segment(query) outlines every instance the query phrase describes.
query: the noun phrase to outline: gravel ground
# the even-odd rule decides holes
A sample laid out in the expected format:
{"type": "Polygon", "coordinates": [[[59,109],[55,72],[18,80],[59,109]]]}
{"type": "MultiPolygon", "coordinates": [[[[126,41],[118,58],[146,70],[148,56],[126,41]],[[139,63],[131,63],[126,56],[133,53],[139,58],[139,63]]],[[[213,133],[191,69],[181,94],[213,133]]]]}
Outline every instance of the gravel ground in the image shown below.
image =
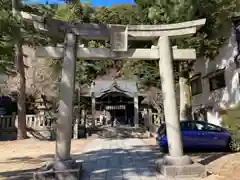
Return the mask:
{"type": "MultiPolygon", "coordinates": [[[[55,141],[42,141],[31,139],[26,140],[12,141],[0,142],[0,179],[10,179],[5,177],[10,174],[13,175],[18,174],[20,170],[28,169],[32,169],[40,167],[49,161],[53,160],[55,148],[55,141]]],[[[195,162],[199,162],[205,164],[208,172],[211,174],[203,180],[240,180],[240,153],[235,153],[229,154],[221,152],[213,152],[211,153],[189,153],[189,154],[195,162]]],[[[82,139],[78,140],[72,140],[71,154],[77,155],[83,151],[84,147],[93,139],[82,139]]],[[[144,139],[145,143],[149,144],[152,148],[156,148],[155,143],[156,143],[154,138],[149,139],[144,139]]]]}
{"type": "MultiPolygon", "coordinates": [[[[25,139],[27,140],[10,141],[0,142],[0,179],[7,179],[6,176],[19,174],[21,170],[38,168],[42,166],[47,162],[52,161],[54,157],[55,147],[55,141],[41,141],[33,139],[25,139]]],[[[81,152],[87,143],[91,141],[91,139],[81,139],[77,140],[72,140],[72,143],[71,152],[73,155],[81,153],[81,152]]]]}
{"type": "MultiPolygon", "coordinates": [[[[206,178],[203,179],[205,180],[240,180],[240,152],[235,153],[217,152],[206,152],[202,153],[189,153],[189,154],[194,162],[198,162],[203,164],[206,165],[207,171],[211,174],[206,178]]],[[[145,139],[144,142],[152,146],[152,148],[156,148],[155,143],[156,145],[156,141],[154,137],[149,139],[145,139]]]]}

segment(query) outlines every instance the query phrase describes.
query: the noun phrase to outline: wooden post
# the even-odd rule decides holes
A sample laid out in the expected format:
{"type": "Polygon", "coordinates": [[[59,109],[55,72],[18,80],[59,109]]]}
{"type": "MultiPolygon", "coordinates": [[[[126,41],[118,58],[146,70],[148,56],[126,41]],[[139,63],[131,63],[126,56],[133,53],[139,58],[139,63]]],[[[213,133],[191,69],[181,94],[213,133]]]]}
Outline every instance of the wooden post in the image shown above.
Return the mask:
{"type": "Polygon", "coordinates": [[[11,125],[14,129],[16,121],[16,116],[17,118],[16,112],[13,112],[12,115],[11,119],[12,123],[11,121],[11,125]]]}

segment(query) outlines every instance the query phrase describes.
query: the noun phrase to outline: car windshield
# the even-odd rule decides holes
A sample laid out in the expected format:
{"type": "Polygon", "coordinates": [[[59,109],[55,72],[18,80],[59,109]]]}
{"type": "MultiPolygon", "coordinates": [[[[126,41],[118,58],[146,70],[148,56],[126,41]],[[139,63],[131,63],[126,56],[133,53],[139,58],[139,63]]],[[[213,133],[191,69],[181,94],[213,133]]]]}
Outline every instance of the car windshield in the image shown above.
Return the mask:
{"type": "Polygon", "coordinates": [[[181,130],[190,130],[205,131],[214,131],[221,132],[222,130],[222,128],[215,125],[204,122],[194,121],[187,121],[185,122],[181,122],[180,124],[181,130]]]}

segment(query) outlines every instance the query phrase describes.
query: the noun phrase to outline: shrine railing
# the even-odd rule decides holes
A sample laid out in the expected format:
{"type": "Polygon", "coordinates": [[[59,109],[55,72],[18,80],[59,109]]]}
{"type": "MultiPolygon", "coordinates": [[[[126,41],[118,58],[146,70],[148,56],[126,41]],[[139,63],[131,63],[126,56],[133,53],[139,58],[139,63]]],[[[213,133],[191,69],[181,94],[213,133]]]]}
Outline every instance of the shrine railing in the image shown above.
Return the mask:
{"type": "Polygon", "coordinates": [[[27,127],[37,128],[46,127],[52,127],[53,123],[53,120],[50,119],[45,117],[44,115],[27,115],[26,118],[26,123],[27,127]]]}
{"type": "MultiPolygon", "coordinates": [[[[51,139],[55,138],[55,134],[54,136],[56,130],[55,125],[56,119],[52,118],[48,118],[44,115],[26,115],[26,123],[28,135],[31,137],[33,136],[37,138],[46,139],[51,139]]],[[[0,139],[7,139],[9,138],[4,138],[4,136],[7,137],[9,133],[11,135],[10,139],[14,139],[13,136],[16,136],[16,131],[17,123],[18,119],[16,115],[2,115],[4,116],[0,116],[0,135],[2,136],[0,139]]],[[[74,139],[79,137],[79,131],[82,131],[84,124],[85,119],[79,114],[80,115],[75,115],[73,118],[73,135],[74,139]]],[[[82,133],[84,132],[80,132],[80,134],[82,133]]]]}
{"type": "Polygon", "coordinates": [[[15,116],[11,116],[9,115],[7,116],[0,116],[0,129],[10,129],[15,128],[15,116]]]}
{"type": "Polygon", "coordinates": [[[142,119],[143,125],[149,132],[151,136],[156,136],[157,131],[160,125],[164,122],[164,118],[163,114],[157,113],[153,113],[151,109],[146,110],[146,109],[142,111],[141,112],[142,116],[143,120],[142,119]]]}
{"type": "Polygon", "coordinates": [[[152,113],[152,124],[159,126],[163,123],[164,119],[163,121],[163,115],[158,113],[152,113]]]}

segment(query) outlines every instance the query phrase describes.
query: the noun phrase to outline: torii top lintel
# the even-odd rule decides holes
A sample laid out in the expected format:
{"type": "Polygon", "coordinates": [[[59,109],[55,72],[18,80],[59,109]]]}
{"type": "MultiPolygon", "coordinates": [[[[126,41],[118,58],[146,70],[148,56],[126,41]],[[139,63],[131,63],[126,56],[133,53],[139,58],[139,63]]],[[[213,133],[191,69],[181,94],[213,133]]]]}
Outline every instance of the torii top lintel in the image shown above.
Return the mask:
{"type": "Polygon", "coordinates": [[[40,30],[45,31],[51,36],[62,36],[62,33],[67,29],[75,34],[88,39],[109,39],[112,35],[113,29],[120,29],[127,30],[127,38],[133,40],[153,40],[158,38],[161,36],[179,37],[192,35],[196,33],[196,31],[204,25],[207,19],[202,19],[180,23],[160,25],[124,25],[104,24],[82,23],[72,22],[72,23],[65,21],[54,19],[45,19],[40,16],[35,15],[24,12],[21,12],[22,17],[27,20],[34,24],[35,28],[40,30]]]}

